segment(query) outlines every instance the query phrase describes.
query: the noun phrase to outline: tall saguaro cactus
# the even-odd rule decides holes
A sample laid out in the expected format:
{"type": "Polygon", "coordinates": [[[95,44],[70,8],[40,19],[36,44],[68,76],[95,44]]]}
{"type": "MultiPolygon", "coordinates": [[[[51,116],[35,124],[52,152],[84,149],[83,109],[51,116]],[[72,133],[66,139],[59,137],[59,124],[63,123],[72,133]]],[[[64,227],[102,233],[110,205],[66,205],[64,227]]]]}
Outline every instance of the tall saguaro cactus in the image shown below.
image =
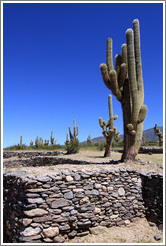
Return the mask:
{"type": "Polygon", "coordinates": [[[108,97],[109,114],[109,119],[107,123],[107,125],[105,121],[104,122],[100,116],[99,121],[99,123],[102,129],[103,129],[102,133],[106,139],[106,145],[105,150],[104,157],[110,157],[111,155],[112,142],[114,137],[118,140],[119,136],[118,135],[119,133],[115,127],[114,129],[114,119],[115,121],[118,117],[117,115],[113,116],[112,100],[112,96],[110,94],[108,97]],[[108,126],[108,131],[107,129],[108,126]]]}
{"type": "Polygon", "coordinates": [[[144,92],[142,72],[141,56],[140,47],[140,41],[139,22],[137,18],[133,22],[133,30],[129,28],[126,32],[126,44],[122,45],[121,55],[115,55],[115,71],[113,66],[112,49],[112,39],[108,37],[107,44],[107,64],[101,64],[100,67],[103,80],[105,84],[112,92],[116,96],[117,100],[121,103],[123,113],[124,133],[124,149],[122,157],[122,161],[133,161],[138,153],[139,149],[140,149],[143,131],[143,124],[147,111],[147,107],[144,103],[144,92]]]}
{"type": "Polygon", "coordinates": [[[162,146],[163,144],[163,137],[162,133],[158,127],[157,128],[157,124],[155,124],[154,131],[156,136],[158,136],[159,140],[159,146],[162,146]]]}

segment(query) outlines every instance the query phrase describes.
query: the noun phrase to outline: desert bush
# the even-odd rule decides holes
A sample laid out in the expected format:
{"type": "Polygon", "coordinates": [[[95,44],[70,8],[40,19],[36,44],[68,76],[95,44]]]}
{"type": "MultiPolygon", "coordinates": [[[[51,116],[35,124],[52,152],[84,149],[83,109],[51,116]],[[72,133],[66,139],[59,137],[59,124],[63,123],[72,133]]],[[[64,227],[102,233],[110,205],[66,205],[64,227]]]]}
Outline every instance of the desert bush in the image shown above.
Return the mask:
{"type": "Polygon", "coordinates": [[[71,154],[76,153],[78,152],[80,148],[79,141],[77,138],[72,138],[74,139],[71,139],[69,143],[65,146],[66,148],[67,154],[71,154]]]}

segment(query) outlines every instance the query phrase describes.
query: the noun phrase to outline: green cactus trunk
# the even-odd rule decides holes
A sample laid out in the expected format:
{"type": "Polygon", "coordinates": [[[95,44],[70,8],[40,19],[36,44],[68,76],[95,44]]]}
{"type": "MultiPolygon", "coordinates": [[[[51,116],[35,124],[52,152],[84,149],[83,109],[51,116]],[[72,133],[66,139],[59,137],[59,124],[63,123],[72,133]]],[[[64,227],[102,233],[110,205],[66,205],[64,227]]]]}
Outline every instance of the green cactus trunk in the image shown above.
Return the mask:
{"type": "Polygon", "coordinates": [[[111,153],[112,147],[113,136],[111,137],[107,137],[106,140],[106,145],[104,155],[104,157],[111,157],[111,153]]]}
{"type": "Polygon", "coordinates": [[[133,30],[129,28],[126,32],[126,44],[122,44],[122,50],[121,55],[115,55],[116,65],[116,71],[113,66],[112,51],[112,39],[109,38],[107,41],[107,64],[100,64],[101,71],[104,83],[112,92],[121,103],[123,113],[124,133],[124,148],[122,157],[122,161],[133,161],[138,153],[139,149],[141,145],[143,130],[143,124],[147,111],[147,107],[143,104],[144,100],[144,93],[142,73],[142,69],[140,47],[139,21],[137,19],[133,21],[133,30]]]}
{"type": "Polygon", "coordinates": [[[104,157],[109,157],[111,156],[111,152],[112,146],[113,138],[118,136],[119,133],[115,127],[114,129],[114,119],[115,121],[118,117],[117,115],[113,116],[112,98],[112,97],[110,94],[108,97],[109,114],[109,119],[107,125],[105,121],[104,122],[100,116],[99,121],[99,123],[102,129],[103,129],[102,133],[106,139],[106,145],[105,150],[104,157]],[[109,127],[108,131],[107,128],[107,127],[109,127]]]}

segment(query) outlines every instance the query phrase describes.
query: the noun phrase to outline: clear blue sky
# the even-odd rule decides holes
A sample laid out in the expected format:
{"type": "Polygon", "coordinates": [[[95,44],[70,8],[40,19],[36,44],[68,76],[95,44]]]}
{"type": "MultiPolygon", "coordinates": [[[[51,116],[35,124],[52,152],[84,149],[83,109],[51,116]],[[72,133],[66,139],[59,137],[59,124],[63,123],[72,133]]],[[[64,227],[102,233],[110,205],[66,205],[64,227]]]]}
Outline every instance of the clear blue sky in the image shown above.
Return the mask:
{"type": "MultiPolygon", "coordinates": [[[[121,45],[126,42],[125,33],[128,28],[132,28],[132,23],[134,19],[138,18],[140,22],[141,44],[141,49],[145,95],[145,103],[149,109],[144,124],[144,129],[153,128],[156,122],[161,127],[163,123],[163,8],[162,3],[41,3],[5,3],[3,11],[4,17],[4,31],[3,36],[4,48],[3,52],[4,57],[3,64],[4,68],[3,89],[3,133],[4,147],[18,144],[21,133],[23,137],[23,143],[29,145],[31,138],[34,142],[37,135],[45,139],[50,139],[51,130],[58,143],[63,144],[68,132],[68,126],[73,127],[74,118],[79,128],[79,141],[85,141],[89,134],[94,138],[103,134],[98,122],[99,116],[108,121],[108,95],[112,93],[106,87],[103,82],[99,67],[101,63],[106,62],[106,41],[109,36],[113,39],[113,57],[121,51],[121,45]]],[[[119,116],[115,122],[115,126],[123,135],[123,122],[121,105],[113,95],[113,112],[119,116]]]]}

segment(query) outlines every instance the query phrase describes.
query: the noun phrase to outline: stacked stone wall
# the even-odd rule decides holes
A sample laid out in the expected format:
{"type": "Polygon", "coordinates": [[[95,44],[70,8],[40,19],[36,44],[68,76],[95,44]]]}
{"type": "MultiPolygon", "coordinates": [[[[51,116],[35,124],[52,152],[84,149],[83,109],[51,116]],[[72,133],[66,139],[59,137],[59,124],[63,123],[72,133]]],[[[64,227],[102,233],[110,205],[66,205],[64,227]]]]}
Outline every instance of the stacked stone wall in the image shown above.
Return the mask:
{"type": "MultiPolygon", "coordinates": [[[[147,213],[149,207],[145,198],[146,194],[145,190],[148,190],[151,183],[146,177],[152,177],[152,175],[141,174],[131,169],[121,168],[117,170],[107,170],[103,169],[90,172],[86,172],[75,170],[69,172],[65,170],[52,175],[32,177],[25,176],[25,173],[12,173],[8,172],[4,173],[4,242],[20,242],[18,243],[26,242],[61,243],[66,241],[70,238],[77,236],[82,236],[88,234],[90,228],[99,225],[110,227],[115,226],[128,225],[135,217],[144,217],[147,213]]],[[[162,200],[160,187],[156,193],[151,192],[152,198],[157,197],[157,202],[161,204],[162,200]]],[[[154,206],[153,212],[160,214],[161,207],[154,206]]],[[[162,175],[155,174],[154,177],[162,182],[162,175]]]]}

